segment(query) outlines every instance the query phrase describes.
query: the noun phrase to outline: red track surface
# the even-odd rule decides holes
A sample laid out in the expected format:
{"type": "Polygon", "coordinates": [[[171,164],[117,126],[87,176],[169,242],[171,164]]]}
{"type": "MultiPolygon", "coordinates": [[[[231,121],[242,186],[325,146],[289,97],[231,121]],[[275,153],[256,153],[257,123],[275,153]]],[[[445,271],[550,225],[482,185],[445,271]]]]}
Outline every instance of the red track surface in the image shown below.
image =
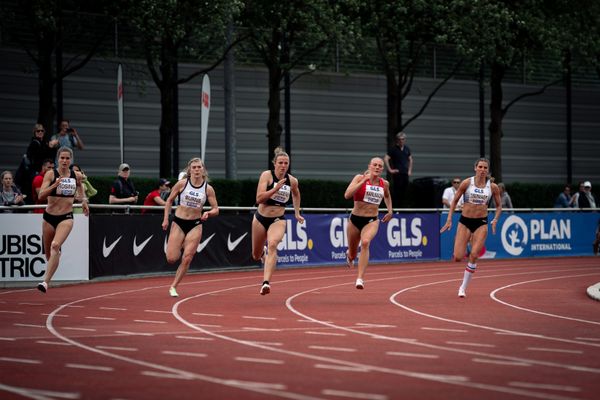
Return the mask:
{"type": "Polygon", "coordinates": [[[180,287],[178,300],[167,296],[172,277],[158,277],[52,287],[45,296],[34,289],[0,290],[0,399],[262,399],[266,398],[319,399],[598,399],[600,388],[600,303],[587,298],[585,288],[600,280],[599,258],[553,258],[512,261],[482,261],[464,300],[456,296],[464,265],[452,263],[418,263],[368,267],[365,290],[354,289],[355,272],[343,267],[277,270],[270,295],[259,296],[260,271],[187,275],[180,287]]]}

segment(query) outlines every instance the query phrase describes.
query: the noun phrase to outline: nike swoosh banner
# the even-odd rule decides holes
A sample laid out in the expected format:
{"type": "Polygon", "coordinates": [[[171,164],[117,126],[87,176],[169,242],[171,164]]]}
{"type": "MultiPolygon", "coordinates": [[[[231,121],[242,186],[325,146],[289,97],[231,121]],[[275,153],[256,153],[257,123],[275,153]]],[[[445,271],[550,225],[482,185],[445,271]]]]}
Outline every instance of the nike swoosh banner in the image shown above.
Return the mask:
{"type": "MultiPolygon", "coordinates": [[[[168,232],[162,230],[162,215],[145,214],[119,215],[92,215],[90,217],[90,278],[106,276],[139,274],[144,273],[175,271],[180,262],[170,265],[166,262],[165,250],[168,232]]],[[[210,218],[202,225],[202,239],[199,246],[201,251],[195,255],[190,266],[190,270],[247,266],[256,268],[259,264],[251,260],[251,227],[252,213],[245,215],[221,215],[214,219],[210,218]],[[234,241],[244,236],[230,252],[228,248],[228,240],[234,241]]]]}

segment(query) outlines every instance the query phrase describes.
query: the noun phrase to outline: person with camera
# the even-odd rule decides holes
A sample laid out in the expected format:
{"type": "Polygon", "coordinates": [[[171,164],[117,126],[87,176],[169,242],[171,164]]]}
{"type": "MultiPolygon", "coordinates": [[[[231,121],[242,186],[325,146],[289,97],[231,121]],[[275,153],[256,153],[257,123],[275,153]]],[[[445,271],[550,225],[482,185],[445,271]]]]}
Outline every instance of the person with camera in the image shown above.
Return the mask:
{"type": "MultiPolygon", "coordinates": [[[[49,142],[50,149],[54,149],[55,154],[59,148],[66,147],[74,151],[75,148],[82,150],[84,149],[84,145],[79,134],[76,129],[71,127],[69,120],[62,120],[60,124],[60,129],[58,133],[52,136],[49,142]]],[[[55,162],[58,166],[58,160],[55,159],[55,162]]],[[[56,155],[53,157],[56,158],[56,155]]]]}
{"type": "MultiPolygon", "coordinates": [[[[125,163],[121,163],[118,169],[118,176],[112,185],[109,196],[109,204],[122,205],[133,205],[137,204],[139,192],[135,188],[133,182],[129,179],[131,170],[129,165],[125,163]]],[[[126,209],[124,213],[128,213],[128,209],[126,209]]]]}

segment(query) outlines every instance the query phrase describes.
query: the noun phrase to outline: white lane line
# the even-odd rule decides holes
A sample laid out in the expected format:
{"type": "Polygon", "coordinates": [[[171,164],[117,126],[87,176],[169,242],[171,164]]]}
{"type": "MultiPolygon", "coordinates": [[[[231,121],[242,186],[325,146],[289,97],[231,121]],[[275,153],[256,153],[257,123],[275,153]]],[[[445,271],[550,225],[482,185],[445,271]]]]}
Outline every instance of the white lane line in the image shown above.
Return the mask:
{"type": "Polygon", "coordinates": [[[273,390],[287,390],[287,386],[283,384],[271,383],[258,382],[248,381],[235,380],[231,380],[231,382],[234,382],[237,386],[251,388],[257,388],[273,390]]]}
{"type": "Polygon", "coordinates": [[[135,336],[154,336],[154,334],[152,333],[134,332],[126,331],[115,331],[115,333],[120,334],[135,336]]]}
{"type": "Polygon", "coordinates": [[[238,361],[269,364],[275,364],[279,365],[284,364],[284,360],[269,359],[261,358],[241,357],[235,357],[235,360],[238,361]]]}
{"type": "Polygon", "coordinates": [[[250,327],[242,327],[242,330],[247,331],[264,331],[277,332],[281,332],[281,329],[275,328],[268,328],[250,327]]]}
{"type": "Polygon", "coordinates": [[[45,304],[41,303],[35,303],[25,302],[21,302],[17,304],[21,305],[25,305],[36,306],[41,306],[45,304]]]}
{"type": "Polygon", "coordinates": [[[497,346],[491,344],[477,343],[470,342],[450,341],[446,341],[447,344],[456,345],[468,346],[477,347],[493,348],[497,346]]]}
{"type": "MultiPolygon", "coordinates": [[[[70,315],[62,314],[58,314],[54,316],[59,317],[66,318],[70,317],[70,315]]],[[[51,314],[47,313],[43,313],[40,315],[44,316],[48,316],[51,314]]]]}
{"type": "Polygon", "coordinates": [[[513,361],[493,360],[494,359],[473,358],[472,360],[473,362],[491,364],[500,365],[521,366],[526,366],[528,367],[533,365],[525,362],[513,361]]]}
{"type": "Polygon", "coordinates": [[[536,351],[554,352],[561,353],[579,354],[583,354],[583,350],[575,350],[559,349],[547,348],[531,347],[527,347],[527,350],[536,351]]]}
{"type": "Polygon", "coordinates": [[[199,316],[206,316],[219,317],[223,317],[223,314],[219,314],[203,313],[192,313],[192,315],[199,316]]]}
{"type": "Polygon", "coordinates": [[[84,306],[78,305],[67,305],[64,307],[77,308],[84,308],[84,306]]]}
{"type": "Polygon", "coordinates": [[[367,323],[356,323],[355,326],[369,328],[395,328],[398,326],[392,325],[379,324],[367,323]]]}
{"type": "Polygon", "coordinates": [[[46,390],[42,390],[29,388],[17,387],[0,384],[0,389],[8,392],[17,394],[25,398],[29,398],[39,400],[56,399],[54,398],[63,399],[78,399],[82,398],[81,393],[73,392],[62,392],[46,390]]]}
{"type": "Polygon", "coordinates": [[[134,320],[134,322],[141,323],[158,324],[165,324],[168,322],[164,321],[146,320],[134,320]]]}
{"type": "Polygon", "coordinates": [[[71,344],[70,343],[55,341],[41,340],[37,340],[36,343],[41,344],[55,345],[64,346],[71,346],[71,344]]]}
{"type": "Polygon", "coordinates": [[[312,345],[307,347],[311,348],[309,349],[324,350],[332,351],[345,352],[356,352],[357,350],[352,348],[332,347],[324,346],[312,345]]]}
{"type": "Polygon", "coordinates": [[[385,353],[388,355],[396,356],[411,357],[420,358],[435,359],[439,358],[439,355],[431,354],[414,353],[406,352],[401,352],[389,351],[385,353]]]}
{"type": "Polygon", "coordinates": [[[372,400],[387,400],[389,396],[379,394],[367,393],[352,392],[348,391],[343,391],[331,389],[322,389],[321,394],[328,396],[333,396],[349,398],[355,399],[372,400]]]}
{"type": "Polygon", "coordinates": [[[254,345],[274,346],[283,346],[283,343],[279,342],[275,342],[257,341],[247,341],[246,343],[254,345]]]}
{"type": "Polygon", "coordinates": [[[94,332],[97,330],[92,328],[73,327],[64,327],[60,329],[68,330],[81,331],[94,332]]]}
{"type": "Polygon", "coordinates": [[[595,338],[581,337],[577,337],[574,339],[579,340],[596,341],[600,341],[600,338],[595,338]]]}
{"type": "Polygon", "coordinates": [[[0,341],[16,341],[16,338],[2,337],[0,337],[0,341]]]}
{"type": "Polygon", "coordinates": [[[20,358],[4,357],[0,357],[0,361],[12,362],[26,364],[41,364],[41,360],[26,359],[20,358]]]}
{"type": "Polygon", "coordinates": [[[188,375],[174,373],[170,373],[153,371],[141,371],[140,374],[142,375],[154,377],[156,378],[171,379],[191,380],[194,379],[192,376],[188,375]]]}
{"type": "Polygon", "coordinates": [[[103,310],[120,311],[126,311],[127,309],[128,308],[111,307],[99,307],[99,309],[103,310]]]}
{"type": "MultiPolygon", "coordinates": [[[[317,324],[321,322],[321,321],[316,321],[304,319],[298,319],[297,322],[308,323],[317,323],[317,324]]],[[[333,324],[333,321],[322,321],[324,323],[329,324],[333,324]]]]}
{"type": "Polygon", "coordinates": [[[275,320],[278,318],[273,317],[269,317],[251,316],[242,316],[242,318],[249,319],[267,320],[275,320]]]}
{"type": "Polygon", "coordinates": [[[171,314],[171,311],[157,310],[144,310],[144,312],[153,313],[158,313],[171,314]]]}
{"type": "Polygon", "coordinates": [[[466,333],[468,332],[468,330],[458,329],[441,328],[425,327],[421,327],[422,330],[439,331],[447,332],[466,333]]]}
{"type": "Polygon", "coordinates": [[[46,327],[42,325],[26,324],[18,323],[14,323],[13,326],[22,327],[39,328],[43,328],[45,329],[46,327]]]}
{"type": "Polygon", "coordinates": [[[329,332],[320,332],[310,331],[306,331],[305,334],[316,335],[335,336],[345,336],[347,335],[343,333],[329,332]]]}
{"type": "Polygon", "coordinates": [[[367,368],[358,367],[343,365],[321,364],[315,364],[314,367],[318,369],[326,369],[339,371],[358,372],[367,372],[370,370],[367,368]]]}
{"type": "Polygon", "coordinates": [[[95,347],[98,349],[105,350],[128,351],[133,352],[140,350],[137,348],[129,347],[109,346],[104,346],[100,345],[95,347]]]}
{"type": "Polygon", "coordinates": [[[86,319],[101,320],[113,321],[117,319],[116,318],[108,317],[101,317],[87,316],[86,319]]]}
{"type": "Polygon", "coordinates": [[[21,311],[16,311],[4,310],[0,310],[0,313],[11,314],[25,314],[25,312],[21,311]]]}
{"type": "Polygon", "coordinates": [[[91,370],[98,371],[111,372],[115,369],[111,367],[100,366],[96,365],[91,365],[72,363],[68,363],[64,366],[68,368],[79,369],[91,370]]]}
{"type": "Polygon", "coordinates": [[[220,328],[223,326],[219,325],[203,324],[193,324],[198,327],[215,328],[220,328]]]}
{"type": "Polygon", "coordinates": [[[513,381],[508,383],[509,386],[517,387],[522,388],[541,389],[562,391],[571,392],[579,392],[582,390],[578,387],[573,386],[557,385],[547,384],[543,384],[528,382],[523,382],[513,381]]]}
{"type": "Polygon", "coordinates": [[[212,341],[215,339],[213,338],[207,337],[203,337],[185,336],[174,336],[179,339],[198,340],[208,341],[212,341]]]}
{"type": "Polygon", "coordinates": [[[182,352],[176,351],[168,351],[166,350],[161,352],[163,353],[161,354],[170,355],[184,356],[193,357],[207,357],[207,354],[203,353],[182,352]]]}

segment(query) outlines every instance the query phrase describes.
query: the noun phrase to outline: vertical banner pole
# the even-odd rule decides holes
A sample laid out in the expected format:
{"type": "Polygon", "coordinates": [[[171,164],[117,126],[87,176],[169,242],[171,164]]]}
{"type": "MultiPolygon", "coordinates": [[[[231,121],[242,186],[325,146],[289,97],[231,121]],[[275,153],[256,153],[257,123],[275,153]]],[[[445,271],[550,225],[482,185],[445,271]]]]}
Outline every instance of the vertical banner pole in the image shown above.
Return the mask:
{"type": "Polygon", "coordinates": [[[123,93],[122,70],[122,65],[120,64],[118,65],[117,82],[117,89],[118,111],[119,134],[120,142],[120,162],[123,163],[124,161],[124,135],[123,112],[123,93]]]}
{"type": "Polygon", "coordinates": [[[205,157],[206,143],[208,123],[209,118],[210,104],[211,101],[210,96],[210,82],[209,78],[206,73],[203,78],[202,86],[201,109],[201,158],[205,163],[205,157]]]}

